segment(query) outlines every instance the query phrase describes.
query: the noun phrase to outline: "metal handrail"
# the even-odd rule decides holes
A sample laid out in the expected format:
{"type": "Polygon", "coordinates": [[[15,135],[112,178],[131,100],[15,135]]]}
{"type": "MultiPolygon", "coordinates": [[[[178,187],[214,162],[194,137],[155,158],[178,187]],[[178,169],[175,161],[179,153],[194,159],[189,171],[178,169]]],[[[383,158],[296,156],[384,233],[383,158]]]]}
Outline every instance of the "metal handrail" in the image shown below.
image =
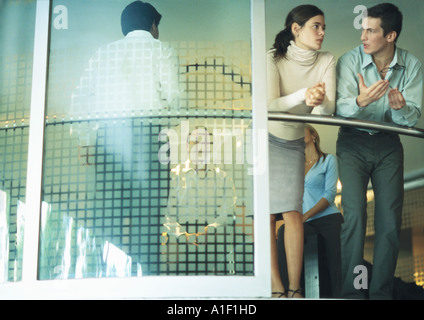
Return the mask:
{"type": "Polygon", "coordinates": [[[404,127],[385,123],[379,123],[365,120],[349,119],[338,116],[327,116],[308,114],[302,114],[302,115],[277,112],[270,112],[268,114],[268,120],[277,121],[287,121],[320,124],[338,126],[354,127],[357,128],[374,130],[386,132],[392,132],[420,138],[424,138],[424,129],[404,127]]]}
{"type": "MultiPolygon", "coordinates": [[[[411,128],[362,120],[353,119],[349,119],[337,116],[326,116],[309,114],[307,115],[300,115],[277,112],[268,112],[268,120],[281,121],[287,121],[320,124],[338,126],[342,126],[358,128],[375,130],[387,132],[391,132],[420,138],[424,138],[424,129],[416,128],[411,128]]],[[[405,191],[424,187],[424,169],[420,169],[406,174],[404,186],[405,191]]],[[[369,189],[371,189],[371,185],[369,185],[369,189]]]]}

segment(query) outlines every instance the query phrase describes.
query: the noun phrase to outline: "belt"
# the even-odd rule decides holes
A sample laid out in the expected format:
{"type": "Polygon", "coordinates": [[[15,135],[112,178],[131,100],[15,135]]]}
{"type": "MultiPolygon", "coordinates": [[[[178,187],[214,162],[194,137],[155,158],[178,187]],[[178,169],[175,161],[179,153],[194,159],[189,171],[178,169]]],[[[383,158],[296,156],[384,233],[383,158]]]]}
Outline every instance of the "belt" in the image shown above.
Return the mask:
{"type": "Polygon", "coordinates": [[[340,130],[342,132],[350,133],[360,135],[372,136],[377,135],[396,135],[396,133],[379,131],[372,131],[374,132],[362,130],[352,127],[341,127],[340,130]]]}

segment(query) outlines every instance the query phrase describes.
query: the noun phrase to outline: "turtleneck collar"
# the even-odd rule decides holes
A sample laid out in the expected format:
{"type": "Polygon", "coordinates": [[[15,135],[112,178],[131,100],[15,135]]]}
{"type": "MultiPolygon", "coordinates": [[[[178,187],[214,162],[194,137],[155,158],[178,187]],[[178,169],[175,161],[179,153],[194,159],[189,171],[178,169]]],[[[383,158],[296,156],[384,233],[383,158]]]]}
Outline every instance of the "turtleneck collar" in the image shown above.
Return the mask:
{"type": "Polygon", "coordinates": [[[289,59],[294,61],[301,65],[312,65],[315,61],[317,57],[317,51],[313,50],[309,50],[303,49],[297,46],[293,40],[291,40],[289,45],[287,49],[287,53],[286,54],[289,59]]]}

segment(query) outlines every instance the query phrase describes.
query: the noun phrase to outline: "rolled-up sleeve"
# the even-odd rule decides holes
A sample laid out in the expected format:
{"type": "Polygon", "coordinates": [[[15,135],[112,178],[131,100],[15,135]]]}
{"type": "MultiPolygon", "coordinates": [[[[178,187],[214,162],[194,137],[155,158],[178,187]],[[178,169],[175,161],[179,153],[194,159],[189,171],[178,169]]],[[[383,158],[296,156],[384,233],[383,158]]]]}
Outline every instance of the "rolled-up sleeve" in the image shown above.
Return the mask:
{"type": "Polygon", "coordinates": [[[402,89],[402,94],[406,102],[406,106],[398,110],[391,109],[393,122],[399,125],[411,127],[415,126],[421,116],[422,110],[423,84],[423,69],[422,65],[419,61],[415,60],[412,64],[406,67],[406,72],[405,76],[404,85],[402,89]]]}
{"type": "Polygon", "coordinates": [[[349,55],[343,55],[338,61],[336,68],[337,87],[336,92],[336,114],[343,117],[350,118],[354,118],[358,116],[363,109],[359,107],[356,102],[356,98],[359,94],[358,87],[358,78],[357,73],[351,60],[353,58],[349,55]]]}

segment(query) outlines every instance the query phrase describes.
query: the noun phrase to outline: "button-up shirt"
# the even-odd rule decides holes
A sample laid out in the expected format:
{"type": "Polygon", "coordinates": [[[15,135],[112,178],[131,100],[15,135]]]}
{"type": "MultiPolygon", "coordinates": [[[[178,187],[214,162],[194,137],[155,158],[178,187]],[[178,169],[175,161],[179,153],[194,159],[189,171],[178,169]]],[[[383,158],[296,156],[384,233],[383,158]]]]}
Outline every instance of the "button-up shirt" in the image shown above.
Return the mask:
{"type": "Polygon", "coordinates": [[[357,74],[360,73],[364,76],[365,85],[369,87],[381,78],[379,71],[373,60],[371,55],[364,53],[362,45],[343,55],[338,61],[336,70],[337,76],[337,84],[336,109],[337,115],[344,117],[394,124],[411,127],[417,123],[421,115],[423,91],[423,69],[420,61],[407,51],[396,47],[394,57],[389,67],[385,78],[389,81],[390,87],[397,88],[402,94],[406,102],[405,106],[398,110],[390,108],[388,96],[388,92],[381,98],[365,107],[359,107],[356,102],[356,99],[359,94],[359,80],[357,74]]]}
{"type": "Polygon", "coordinates": [[[141,30],[129,32],[126,37],[100,48],[90,60],[88,66],[83,75],[78,86],[73,94],[71,112],[74,115],[100,114],[109,113],[109,115],[136,112],[142,110],[157,110],[165,108],[178,108],[180,95],[179,80],[179,64],[178,57],[174,49],[167,44],[156,39],[149,32],[141,30]]]}

